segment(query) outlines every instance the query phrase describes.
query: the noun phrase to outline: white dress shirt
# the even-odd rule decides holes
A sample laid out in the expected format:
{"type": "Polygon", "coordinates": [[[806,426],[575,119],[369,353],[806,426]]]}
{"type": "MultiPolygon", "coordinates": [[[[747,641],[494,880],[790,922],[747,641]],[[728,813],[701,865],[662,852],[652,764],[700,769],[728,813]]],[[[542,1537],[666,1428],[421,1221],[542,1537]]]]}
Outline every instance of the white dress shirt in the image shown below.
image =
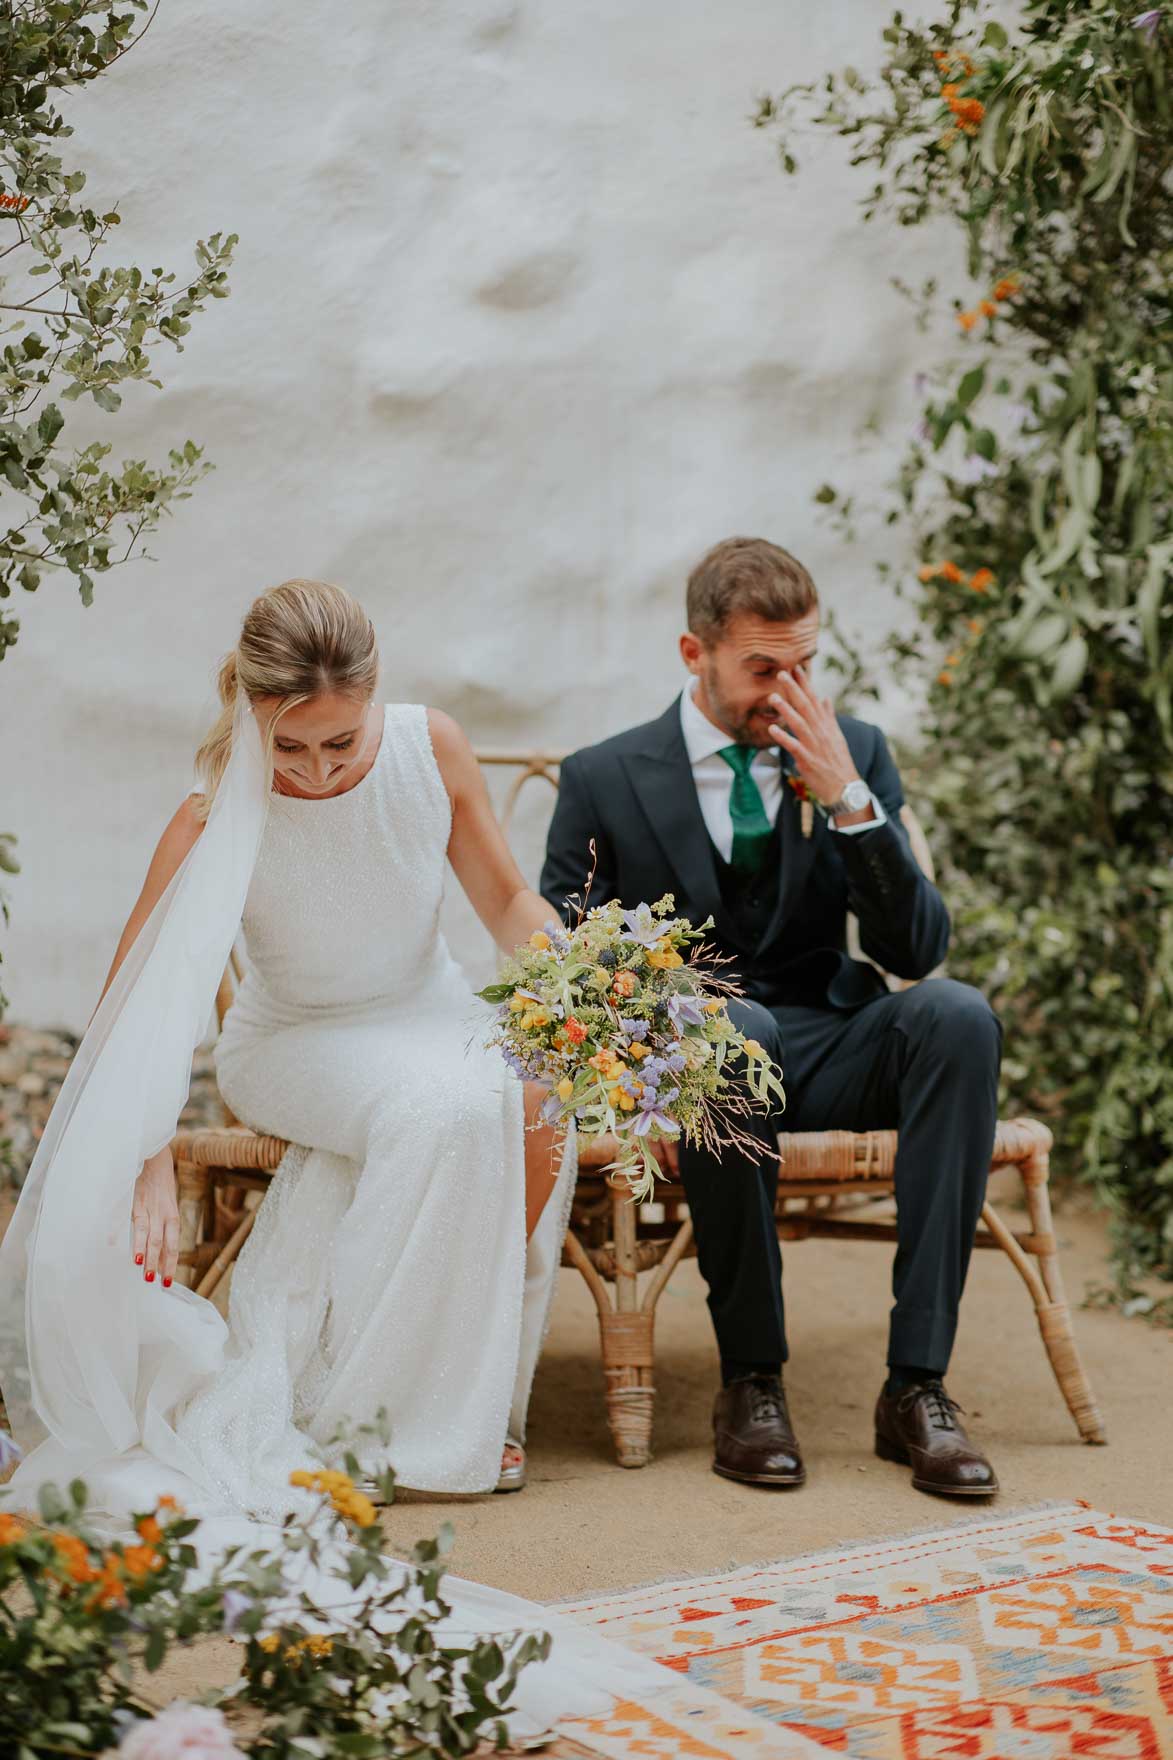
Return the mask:
{"type": "MultiPolygon", "coordinates": [[[[681,726],[704,821],[712,841],[725,863],[731,859],[734,834],[730,806],[734,772],[718,753],[734,741],[699,709],[694,699],[695,681],[681,695],[681,726]]],[[[748,770],[761,795],[764,808],[771,823],[776,821],[786,784],[781,765],[782,751],[776,746],[760,749],[748,770]]],[[[875,818],[857,825],[838,827],[828,820],[831,829],[841,835],[854,835],[885,821],[885,812],[873,793],[871,802],[875,818]]]]}

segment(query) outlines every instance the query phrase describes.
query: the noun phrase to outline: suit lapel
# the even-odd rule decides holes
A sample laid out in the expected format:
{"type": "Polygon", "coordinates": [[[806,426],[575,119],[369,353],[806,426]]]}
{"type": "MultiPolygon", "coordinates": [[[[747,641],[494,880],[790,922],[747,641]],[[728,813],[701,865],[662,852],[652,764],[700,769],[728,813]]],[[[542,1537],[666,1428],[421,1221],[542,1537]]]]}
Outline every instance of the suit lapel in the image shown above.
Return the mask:
{"type": "Polygon", "coordinates": [[[722,904],[712,843],[705,824],[683,737],[678,699],[650,729],[642,749],[622,755],[622,761],[634,791],[680,887],[694,902],[701,920],[711,914],[724,939],[737,945],[744,945],[722,904]]]}

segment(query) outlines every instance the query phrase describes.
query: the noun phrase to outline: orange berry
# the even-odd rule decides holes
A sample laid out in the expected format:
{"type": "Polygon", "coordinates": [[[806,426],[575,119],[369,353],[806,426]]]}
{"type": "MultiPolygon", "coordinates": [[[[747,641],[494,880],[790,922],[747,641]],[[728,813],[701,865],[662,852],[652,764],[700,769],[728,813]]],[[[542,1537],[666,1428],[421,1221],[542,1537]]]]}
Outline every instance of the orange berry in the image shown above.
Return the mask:
{"type": "Polygon", "coordinates": [[[939,565],[925,565],[918,570],[918,579],[923,583],[927,583],[934,579],[939,572],[939,565]]]}
{"type": "Polygon", "coordinates": [[[140,1519],[136,1524],[136,1529],[142,1540],[152,1546],[158,1545],[162,1538],[162,1528],[156,1519],[152,1515],[140,1519]]]}
{"type": "Polygon", "coordinates": [[[1001,279],[997,282],[993,290],[993,298],[999,301],[1004,301],[1013,297],[1019,290],[1020,283],[1017,276],[1009,276],[1001,279]]]}
{"type": "Polygon", "coordinates": [[[960,582],[963,578],[962,572],[956,563],[948,561],[941,565],[938,571],[943,578],[951,583],[960,582]]]}
{"type": "Polygon", "coordinates": [[[994,582],[995,578],[993,571],[987,567],[981,567],[971,576],[968,584],[971,590],[980,593],[985,593],[994,582]]]}
{"type": "Polygon", "coordinates": [[[972,330],[977,322],[978,314],[971,311],[958,314],[957,320],[961,327],[967,332],[972,330]]]}
{"type": "Polygon", "coordinates": [[[948,687],[953,683],[953,676],[948,670],[943,670],[938,675],[937,681],[939,685],[948,687]]]}
{"type": "Polygon", "coordinates": [[[991,300],[983,300],[980,304],[979,309],[982,315],[991,319],[997,315],[997,305],[991,300]]]}

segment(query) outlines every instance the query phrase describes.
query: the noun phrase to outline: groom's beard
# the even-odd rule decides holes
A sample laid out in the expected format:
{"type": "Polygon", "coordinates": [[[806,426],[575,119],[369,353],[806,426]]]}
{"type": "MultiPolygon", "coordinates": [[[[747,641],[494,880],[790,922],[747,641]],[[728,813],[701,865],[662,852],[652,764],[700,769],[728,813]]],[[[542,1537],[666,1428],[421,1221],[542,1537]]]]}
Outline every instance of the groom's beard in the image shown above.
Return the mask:
{"type": "Polygon", "coordinates": [[[732,705],[722,696],[714,668],[709,670],[704,681],[711,718],[728,733],[736,744],[771,749],[777,744],[769,732],[770,722],[779,719],[778,712],[767,705],[751,705],[749,709],[732,705]]]}

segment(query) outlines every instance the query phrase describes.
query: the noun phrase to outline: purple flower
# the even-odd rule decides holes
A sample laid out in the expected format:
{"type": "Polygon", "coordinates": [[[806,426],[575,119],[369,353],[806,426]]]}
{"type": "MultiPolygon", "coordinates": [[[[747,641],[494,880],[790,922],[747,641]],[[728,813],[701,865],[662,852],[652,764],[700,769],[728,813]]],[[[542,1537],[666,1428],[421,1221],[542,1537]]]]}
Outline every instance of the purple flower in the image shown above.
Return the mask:
{"type": "Polygon", "coordinates": [[[686,1025],[703,1025],[705,1017],[701,1006],[694,997],[680,992],[675,992],[668,998],[667,1009],[674,1026],[678,1032],[686,1025]]]}
{"type": "Polygon", "coordinates": [[[1144,34],[1149,45],[1154,42],[1159,27],[1161,16],[1161,8],[1148,10],[1131,21],[1132,28],[1139,30],[1144,34]]]}
{"type": "Polygon", "coordinates": [[[677,1052],[665,1059],[666,1068],[673,1073],[679,1073],[687,1067],[687,1062],[684,1056],[677,1052]]]}
{"type": "Polygon", "coordinates": [[[562,1104],[556,1094],[551,1093],[543,1102],[540,1111],[540,1116],[546,1123],[553,1124],[559,1122],[562,1116],[562,1104]]]}
{"type": "Polygon", "coordinates": [[[646,1040],[649,1030],[649,1024],[646,1020],[621,1016],[619,1022],[621,1028],[631,1041],[641,1043],[646,1040]]]}
{"type": "Polygon", "coordinates": [[[569,949],[570,939],[564,927],[557,921],[550,921],[545,926],[545,930],[558,952],[564,953],[569,949]]]}
{"type": "Polygon", "coordinates": [[[653,916],[649,905],[642,903],[633,911],[623,911],[623,921],[630,938],[643,948],[654,948],[663,937],[664,929],[653,916]]]}
{"type": "Polygon", "coordinates": [[[4,1471],[19,1461],[22,1457],[22,1450],[15,1440],[8,1432],[0,1430],[0,1471],[4,1471]]]}
{"type": "Polygon", "coordinates": [[[658,1127],[665,1135],[674,1136],[679,1134],[679,1126],[672,1118],[657,1108],[650,1108],[645,1111],[641,1110],[633,1125],[634,1135],[645,1136],[654,1127],[658,1127]]]}

